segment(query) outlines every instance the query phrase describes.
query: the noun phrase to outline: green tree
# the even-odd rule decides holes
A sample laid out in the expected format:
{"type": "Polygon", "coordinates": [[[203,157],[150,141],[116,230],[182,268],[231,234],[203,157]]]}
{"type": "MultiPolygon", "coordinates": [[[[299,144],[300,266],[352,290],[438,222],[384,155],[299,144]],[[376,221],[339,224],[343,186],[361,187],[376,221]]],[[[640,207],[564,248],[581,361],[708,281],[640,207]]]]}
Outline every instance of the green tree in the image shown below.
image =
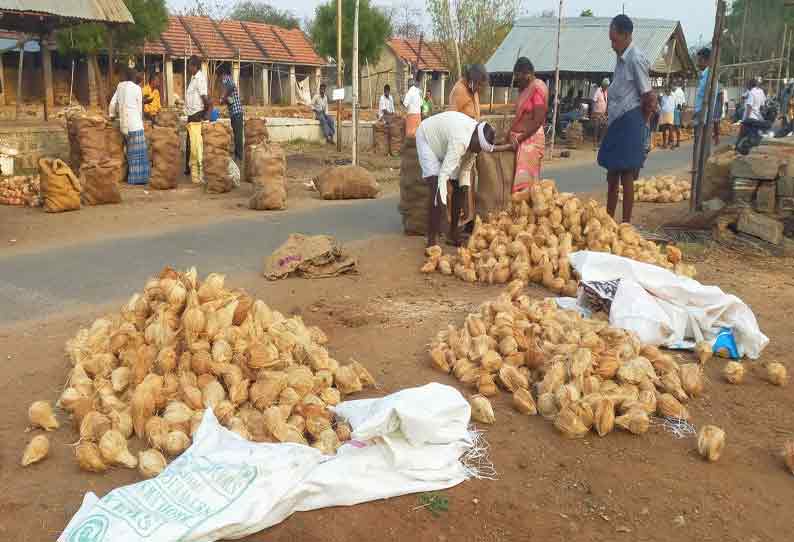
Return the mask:
{"type": "Polygon", "coordinates": [[[123,0],[133,18],[135,24],[119,25],[105,25],[97,23],[82,24],[59,32],[56,37],[59,49],[62,53],[87,55],[98,81],[89,81],[89,84],[96,84],[101,102],[107,103],[107,94],[99,74],[96,54],[107,49],[109,70],[107,76],[107,89],[110,89],[113,74],[114,58],[117,51],[132,52],[141,46],[148,39],[154,39],[164,31],[168,22],[168,14],[164,0],[123,0]]]}
{"type": "Polygon", "coordinates": [[[594,17],[594,13],[593,13],[592,9],[585,9],[580,13],[580,17],[594,17]]]}
{"type": "Polygon", "coordinates": [[[254,0],[242,0],[235,4],[230,14],[231,19],[264,23],[273,25],[289,29],[295,29],[300,27],[300,20],[291,12],[287,10],[281,10],[266,3],[254,0]]]}
{"type": "MultiPolygon", "coordinates": [[[[381,9],[371,5],[369,0],[359,0],[359,62],[361,66],[368,59],[372,61],[379,59],[386,42],[393,33],[389,19],[381,9]]],[[[336,58],[337,53],[337,9],[335,0],[331,0],[316,7],[315,14],[310,31],[310,35],[320,55],[336,58]]],[[[349,79],[352,62],[353,28],[354,20],[354,1],[344,1],[342,5],[342,55],[347,81],[349,79]]]]}
{"type": "Polygon", "coordinates": [[[518,11],[519,0],[427,0],[427,9],[430,15],[434,36],[443,44],[447,54],[447,61],[450,66],[457,66],[455,45],[457,41],[461,64],[485,63],[510,31],[518,11]]]}

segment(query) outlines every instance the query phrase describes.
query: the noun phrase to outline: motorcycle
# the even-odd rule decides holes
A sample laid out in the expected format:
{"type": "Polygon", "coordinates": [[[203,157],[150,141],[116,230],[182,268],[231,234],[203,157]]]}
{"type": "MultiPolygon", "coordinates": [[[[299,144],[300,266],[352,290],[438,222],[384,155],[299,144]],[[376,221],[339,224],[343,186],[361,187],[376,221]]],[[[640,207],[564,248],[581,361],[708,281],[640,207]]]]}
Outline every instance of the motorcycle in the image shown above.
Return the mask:
{"type": "Polygon", "coordinates": [[[764,135],[771,127],[772,123],[767,120],[746,119],[742,121],[741,130],[735,148],[736,152],[742,155],[747,155],[753,147],[760,145],[764,135]]]}

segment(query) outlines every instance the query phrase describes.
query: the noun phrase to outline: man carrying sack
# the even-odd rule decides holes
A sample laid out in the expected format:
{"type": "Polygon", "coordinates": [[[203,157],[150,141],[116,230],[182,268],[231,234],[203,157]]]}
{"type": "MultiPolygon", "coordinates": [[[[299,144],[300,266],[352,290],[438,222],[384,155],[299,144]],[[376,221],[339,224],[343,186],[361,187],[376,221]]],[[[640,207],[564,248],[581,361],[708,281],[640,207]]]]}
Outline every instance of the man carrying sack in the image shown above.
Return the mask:
{"type": "Polygon", "coordinates": [[[203,142],[201,134],[202,128],[201,124],[203,120],[209,121],[212,108],[211,100],[208,94],[208,82],[206,76],[201,69],[201,61],[199,57],[194,55],[189,59],[188,68],[191,75],[191,79],[187,88],[185,99],[185,112],[187,116],[186,160],[185,165],[185,175],[191,175],[191,179],[194,184],[200,184],[202,180],[203,142]]]}

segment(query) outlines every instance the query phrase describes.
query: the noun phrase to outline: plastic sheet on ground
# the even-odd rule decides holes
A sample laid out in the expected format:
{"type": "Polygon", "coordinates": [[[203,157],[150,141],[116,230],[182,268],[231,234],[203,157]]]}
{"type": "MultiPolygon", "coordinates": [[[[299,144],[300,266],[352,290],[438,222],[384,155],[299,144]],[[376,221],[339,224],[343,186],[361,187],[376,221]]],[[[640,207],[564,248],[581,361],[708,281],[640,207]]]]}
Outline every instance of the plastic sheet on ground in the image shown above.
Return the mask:
{"type": "Polygon", "coordinates": [[[91,492],[86,495],[82,505],[57,542],[101,542],[141,540],[163,542],[207,542],[222,539],[238,539],[279,523],[294,512],[354,504],[412,493],[445,489],[479,475],[477,468],[465,459],[482,451],[482,441],[468,429],[470,406],[458,391],[448,386],[432,383],[422,387],[409,389],[378,399],[343,402],[336,407],[337,415],[349,421],[353,430],[353,440],[340,447],[336,456],[326,456],[314,448],[295,444],[266,444],[249,442],[220,426],[211,410],[207,410],[191,447],[155,478],[113,490],[100,500],[91,492]]]}
{"type": "Polygon", "coordinates": [[[733,328],[740,354],[756,360],[770,340],[761,332],[752,310],[736,296],[724,293],[719,287],[703,285],[694,279],[680,276],[660,267],[605,253],[585,251],[580,251],[570,255],[570,263],[584,281],[599,281],[621,279],[609,315],[611,325],[635,331],[644,343],[674,347],[687,339],[712,340],[721,327],[733,328]]]}

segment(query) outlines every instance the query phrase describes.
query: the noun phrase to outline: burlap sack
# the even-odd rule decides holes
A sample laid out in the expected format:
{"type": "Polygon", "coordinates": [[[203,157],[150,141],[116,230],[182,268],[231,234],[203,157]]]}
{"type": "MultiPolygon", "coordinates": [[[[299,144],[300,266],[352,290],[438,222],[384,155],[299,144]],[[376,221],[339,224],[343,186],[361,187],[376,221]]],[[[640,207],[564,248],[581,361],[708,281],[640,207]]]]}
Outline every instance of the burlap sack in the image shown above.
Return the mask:
{"type": "Polygon", "coordinates": [[[497,213],[510,208],[512,199],[512,190],[515,167],[515,154],[512,150],[493,153],[478,153],[477,162],[478,182],[475,195],[475,214],[485,220],[490,213],[497,213]]]}
{"type": "Polygon", "coordinates": [[[417,154],[415,139],[408,136],[404,141],[401,154],[400,179],[400,202],[398,208],[402,216],[404,233],[408,235],[423,235],[426,231],[428,219],[428,212],[429,186],[423,181],[417,154]]]}
{"type": "Polygon", "coordinates": [[[253,147],[248,170],[250,175],[249,179],[253,184],[254,190],[248,206],[255,210],[282,210],[286,208],[287,195],[286,184],[286,159],[283,149],[278,145],[265,143],[253,147]]]}
{"type": "Polygon", "coordinates": [[[173,189],[177,187],[179,177],[181,173],[182,160],[176,159],[179,155],[179,136],[176,129],[172,127],[153,126],[151,135],[152,159],[152,166],[149,184],[150,188],[160,190],[173,189]]]}
{"type": "Polygon", "coordinates": [[[269,138],[269,134],[266,125],[266,119],[263,118],[247,119],[244,125],[244,137],[246,146],[253,145],[258,145],[268,140],[269,138]]]}
{"type": "Polygon", "coordinates": [[[211,193],[222,193],[229,192],[234,186],[233,180],[229,173],[229,163],[232,137],[230,129],[224,125],[216,122],[202,124],[203,156],[202,165],[206,192],[211,193]]]}
{"type": "Polygon", "coordinates": [[[124,180],[125,175],[124,164],[118,160],[107,159],[100,162],[84,163],[80,170],[80,179],[82,188],[81,195],[81,200],[84,205],[94,205],[120,203],[122,199],[120,189],[120,185],[124,180]]]}
{"type": "Polygon", "coordinates": [[[40,188],[45,212],[60,212],[80,209],[80,200],[81,184],[69,166],[59,159],[41,158],[39,162],[40,188]]]}
{"type": "MultiPolygon", "coordinates": [[[[108,124],[104,118],[97,116],[84,116],[75,118],[74,122],[80,149],[80,163],[85,162],[96,162],[108,157],[106,128],[108,124]]],[[[120,138],[122,135],[116,130],[120,138]]]]}
{"type": "Polygon", "coordinates": [[[343,199],[362,199],[375,198],[378,194],[380,189],[374,176],[368,171],[360,166],[350,165],[326,168],[313,182],[324,200],[343,199]]]}
{"type": "Polygon", "coordinates": [[[165,127],[176,128],[179,122],[179,117],[175,112],[171,111],[160,111],[160,112],[155,119],[155,126],[165,127]]]}
{"type": "Polygon", "coordinates": [[[391,146],[388,145],[388,138],[386,137],[387,129],[385,125],[382,121],[377,121],[374,126],[373,152],[380,154],[392,154],[399,153],[403,145],[403,142],[406,137],[405,132],[405,118],[393,115],[388,131],[391,135],[391,146]]]}

